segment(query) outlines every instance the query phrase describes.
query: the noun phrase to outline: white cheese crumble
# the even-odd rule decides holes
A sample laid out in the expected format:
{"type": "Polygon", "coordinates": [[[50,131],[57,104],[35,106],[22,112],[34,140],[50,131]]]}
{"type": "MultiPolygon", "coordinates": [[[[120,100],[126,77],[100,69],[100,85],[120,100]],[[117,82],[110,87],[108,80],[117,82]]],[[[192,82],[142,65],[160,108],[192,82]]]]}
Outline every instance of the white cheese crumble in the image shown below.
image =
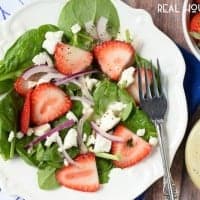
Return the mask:
{"type": "Polygon", "coordinates": [[[107,110],[99,120],[98,118],[96,122],[100,129],[104,130],[102,131],[107,131],[111,129],[117,125],[120,121],[120,118],[115,116],[113,112],[114,111],[108,110],[107,110]]]}
{"type": "Polygon", "coordinates": [[[34,129],[33,128],[29,128],[27,132],[27,136],[31,136],[34,132],[34,129]]]}
{"type": "Polygon", "coordinates": [[[19,132],[17,132],[16,137],[17,139],[21,139],[25,136],[24,135],[20,130],[19,132]]]}
{"type": "Polygon", "coordinates": [[[87,142],[87,146],[89,146],[94,145],[96,140],[93,134],[89,136],[87,142]]]}
{"type": "Polygon", "coordinates": [[[59,132],[56,132],[54,133],[50,136],[46,138],[45,145],[45,146],[50,147],[53,143],[57,142],[57,137],[59,136],[59,132]]]}
{"type": "Polygon", "coordinates": [[[85,82],[88,89],[89,90],[91,91],[93,88],[98,82],[98,80],[93,78],[91,78],[88,76],[85,77],[85,82]]]}
{"type": "Polygon", "coordinates": [[[86,142],[87,140],[87,134],[85,132],[83,135],[83,142],[86,142]]]}
{"type": "Polygon", "coordinates": [[[70,111],[66,114],[66,118],[69,120],[73,120],[74,122],[78,122],[78,118],[76,116],[72,111],[70,111]]]}
{"type": "Polygon", "coordinates": [[[111,148],[111,146],[112,142],[109,140],[105,138],[100,135],[97,135],[95,142],[94,148],[94,152],[98,153],[99,152],[110,152],[111,148]]]}
{"type": "Polygon", "coordinates": [[[68,132],[64,139],[64,149],[68,149],[74,146],[76,147],[78,146],[77,142],[77,138],[78,134],[76,129],[72,128],[68,130],[68,132]]]}
{"type": "Polygon", "coordinates": [[[156,137],[152,137],[152,135],[149,140],[149,144],[153,145],[151,146],[156,146],[158,143],[158,139],[156,137]]]}
{"type": "Polygon", "coordinates": [[[143,129],[138,129],[136,133],[136,135],[141,137],[145,135],[145,128],[143,129]]]}
{"type": "Polygon", "coordinates": [[[112,110],[110,111],[115,112],[113,113],[117,115],[125,108],[126,108],[127,105],[122,103],[123,102],[113,102],[113,103],[109,105],[108,110],[112,110]]]}
{"type": "Polygon", "coordinates": [[[10,131],[8,139],[8,143],[9,141],[11,143],[15,137],[15,135],[14,131],[10,131]]]}
{"type": "Polygon", "coordinates": [[[58,31],[56,32],[47,32],[45,35],[45,39],[43,43],[42,47],[47,50],[49,54],[54,54],[57,43],[58,43],[62,41],[62,39],[64,32],[62,31],[58,31]]]}
{"type": "Polygon", "coordinates": [[[134,75],[133,77],[135,70],[135,68],[134,67],[130,67],[126,69],[122,72],[120,79],[118,83],[118,85],[125,87],[125,88],[131,85],[134,81],[134,75]]]}
{"type": "Polygon", "coordinates": [[[28,88],[32,88],[36,86],[38,83],[35,81],[29,81],[31,80],[27,81],[27,86],[28,88]]]}
{"type": "Polygon", "coordinates": [[[32,60],[34,64],[39,65],[46,64],[50,67],[53,67],[53,63],[49,55],[45,52],[42,52],[40,53],[33,58],[32,60]]]}
{"type": "Polygon", "coordinates": [[[81,31],[81,26],[77,23],[78,24],[74,24],[71,28],[72,33],[75,34],[76,34],[81,31]]]}
{"type": "Polygon", "coordinates": [[[35,135],[40,137],[41,136],[47,131],[49,131],[51,128],[50,124],[46,123],[46,124],[39,126],[35,127],[34,129],[34,133],[35,135]]]}

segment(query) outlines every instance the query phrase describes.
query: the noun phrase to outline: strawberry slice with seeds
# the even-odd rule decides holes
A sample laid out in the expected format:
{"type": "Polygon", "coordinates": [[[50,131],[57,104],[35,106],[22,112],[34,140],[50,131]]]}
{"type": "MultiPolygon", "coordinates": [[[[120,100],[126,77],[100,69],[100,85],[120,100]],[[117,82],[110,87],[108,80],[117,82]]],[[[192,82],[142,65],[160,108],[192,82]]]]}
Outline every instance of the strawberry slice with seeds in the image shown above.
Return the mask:
{"type": "Polygon", "coordinates": [[[83,71],[88,68],[91,64],[93,59],[93,55],[89,52],[79,48],[73,46],[67,45],[69,44],[58,43],[56,47],[56,48],[54,56],[55,60],[55,65],[58,71],[66,75],[69,75],[83,71]]]}
{"type": "Polygon", "coordinates": [[[27,81],[21,77],[18,77],[14,84],[14,87],[17,93],[23,96],[24,96],[28,93],[29,89],[30,89],[28,85],[28,81],[27,81]]]}
{"type": "Polygon", "coordinates": [[[78,156],[75,160],[75,161],[77,165],[71,165],[64,167],[60,170],[57,171],[56,176],[57,181],[62,185],[69,188],[85,192],[93,192],[97,191],[100,187],[97,170],[95,158],[95,155],[91,153],[87,153],[89,154],[83,154],[78,156]]]}
{"type": "Polygon", "coordinates": [[[21,114],[20,123],[20,129],[22,133],[26,134],[28,130],[30,123],[30,116],[31,104],[30,100],[31,102],[31,96],[32,90],[31,91],[30,89],[26,95],[23,107],[21,114]]]}
{"type": "Polygon", "coordinates": [[[35,125],[39,125],[52,121],[61,116],[67,112],[71,109],[72,103],[70,99],[61,89],[54,85],[50,83],[45,83],[37,86],[33,91],[31,97],[31,120],[35,125]]]}
{"type": "MultiPolygon", "coordinates": [[[[132,84],[128,87],[128,91],[134,99],[137,104],[141,103],[140,102],[139,93],[138,76],[138,70],[136,70],[134,74],[134,83],[132,84]]],[[[145,72],[144,68],[140,68],[141,76],[142,88],[143,94],[146,94],[145,76],[145,72]]],[[[151,70],[149,69],[147,69],[147,79],[149,84],[153,83],[152,82],[153,75],[151,70]]]]}
{"type": "Polygon", "coordinates": [[[143,159],[148,155],[150,154],[152,148],[150,144],[145,141],[144,140],[133,133],[128,129],[122,125],[119,125],[115,130],[113,134],[116,136],[121,137],[126,141],[125,143],[113,142],[112,145],[112,154],[117,154],[121,155],[121,159],[118,161],[114,161],[115,166],[117,167],[124,168],[129,167],[135,164],[143,159]]]}
{"type": "Polygon", "coordinates": [[[107,41],[102,43],[94,48],[94,54],[103,72],[109,76],[112,80],[118,80],[124,68],[128,67],[129,66],[133,63],[135,54],[135,51],[133,47],[130,43],[128,43],[121,41],[114,40],[112,41],[107,41]]]}
{"type": "Polygon", "coordinates": [[[200,13],[196,13],[198,14],[195,14],[192,18],[190,22],[190,32],[193,32],[200,33],[200,13]]]}

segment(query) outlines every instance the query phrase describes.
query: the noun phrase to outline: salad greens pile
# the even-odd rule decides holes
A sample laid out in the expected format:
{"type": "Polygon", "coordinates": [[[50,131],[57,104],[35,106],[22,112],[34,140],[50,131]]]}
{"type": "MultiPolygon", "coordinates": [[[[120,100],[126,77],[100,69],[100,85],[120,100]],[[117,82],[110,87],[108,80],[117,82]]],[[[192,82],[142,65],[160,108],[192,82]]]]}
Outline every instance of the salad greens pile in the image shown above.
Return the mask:
{"type": "MultiPolygon", "coordinates": [[[[63,8],[59,18],[58,25],[43,25],[36,29],[29,30],[20,37],[9,49],[0,63],[0,140],[0,154],[4,160],[12,159],[16,154],[28,164],[38,168],[38,181],[39,187],[45,190],[56,189],[59,185],[55,177],[56,170],[64,166],[63,156],[58,151],[59,146],[55,143],[47,147],[41,142],[28,151],[24,147],[34,139],[34,135],[24,137],[20,139],[16,137],[10,143],[8,140],[9,134],[12,130],[16,134],[19,130],[19,118],[23,103],[23,98],[16,93],[14,89],[13,84],[17,77],[21,75],[25,70],[33,64],[32,58],[44,50],[42,46],[46,32],[54,32],[60,30],[64,31],[64,35],[63,40],[70,44],[90,51],[97,43],[96,39],[92,38],[85,30],[84,26],[89,20],[95,24],[102,15],[108,19],[108,25],[107,29],[112,38],[116,39],[118,33],[120,28],[120,21],[116,9],[110,0],[70,0],[63,8]],[[71,27],[75,24],[79,24],[83,28],[76,34],[72,33],[71,27]]],[[[104,75],[95,74],[91,76],[99,80],[97,87],[90,91],[94,101],[94,112],[93,117],[97,118],[106,112],[108,105],[114,102],[121,102],[127,105],[120,114],[121,123],[128,127],[131,131],[135,132],[139,129],[146,129],[143,139],[147,141],[152,137],[156,137],[156,132],[155,128],[146,114],[137,107],[133,99],[126,90],[104,76],[104,75]]],[[[114,166],[112,160],[101,158],[96,158],[97,167],[100,183],[107,183],[109,179],[109,172],[114,166]]],[[[81,94],[81,90],[74,82],[60,87],[68,94],[74,96],[81,94]]],[[[79,120],[82,116],[83,106],[82,101],[74,100],[71,110],[79,120]]],[[[66,151],[73,159],[81,153],[78,147],[73,147],[66,151]]],[[[88,119],[84,124],[83,131],[88,137],[92,134],[92,128],[88,119]]],[[[134,66],[140,67],[142,63],[150,63],[136,54],[134,66]]],[[[55,127],[68,119],[63,116],[52,122],[50,126],[55,127]]],[[[65,129],[59,132],[62,139],[66,136],[68,129],[65,129]]]]}

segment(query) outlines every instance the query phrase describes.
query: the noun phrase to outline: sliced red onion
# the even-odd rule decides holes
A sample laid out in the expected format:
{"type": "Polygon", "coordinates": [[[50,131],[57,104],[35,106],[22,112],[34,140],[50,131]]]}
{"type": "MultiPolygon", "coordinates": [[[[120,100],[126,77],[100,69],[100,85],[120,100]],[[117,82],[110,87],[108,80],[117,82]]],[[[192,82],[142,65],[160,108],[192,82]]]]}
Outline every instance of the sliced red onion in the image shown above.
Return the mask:
{"type": "Polygon", "coordinates": [[[39,78],[41,79],[38,80],[38,84],[44,83],[48,83],[49,82],[53,79],[60,79],[66,77],[66,76],[60,73],[48,73],[46,74],[39,78]]]}
{"type": "Polygon", "coordinates": [[[107,133],[99,128],[99,127],[96,123],[92,122],[91,123],[92,127],[96,132],[96,133],[109,140],[115,142],[122,142],[122,143],[126,141],[122,138],[121,137],[112,135],[107,133]]]}
{"type": "Polygon", "coordinates": [[[77,165],[77,164],[69,155],[65,150],[63,147],[62,140],[60,136],[58,137],[57,138],[57,143],[62,152],[62,153],[64,157],[67,161],[69,164],[73,165],[77,165]]]}
{"type": "Polygon", "coordinates": [[[99,39],[96,26],[94,25],[93,21],[89,21],[85,23],[86,32],[92,37],[95,39],[99,39]]]}
{"type": "Polygon", "coordinates": [[[85,97],[81,96],[83,97],[77,96],[71,96],[70,98],[73,100],[82,102],[87,104],[91,106],[95,105],[94,104],[94,102],[90,100],[85,97]]]}
{"type": "Polygon", "coordinates": [[[30,148],[42,141],[46,139],[46,138],[51,136],[52,135],[56,132],[58,132],[66,128],[69,128],[73,126],[75,122],[72,120],[68,120],[64,122],[65,123],[60,124],[54,128],[48,131],[44,134],[42,136],[38,137],[25,146],[25,148],[30,148]]]}
{"type": "Polygon", "coordinates": [[[58,72],[52,67],[47,66],[49,65],[36,65],[32,67],[25,71],[23,75],[21,76],[26,80],[28,80],[32,75],[43,72],[45,73],[46,71],[46,73],[49,72],[58,72]]]}
{"type": "Polygon", "coordinates": [[[90,99],[88,100],[93,101],[93,98],[88,89],[84,78],[82,77],[79,78],[80,81],[82,94],[84,96],[88,98],[86,99],[90,99]]]}
{"type": "Polygon", "coordinates": [[[86,70],[88,71],[84,71],[73,74],[71,76],[67,76],[64,78],[56,81],[55,84],[55,85],[59,86],[60,85],[65,84],[69,82],[74,79],[87,75],[95,73],[99,73],[99,71],[97,70],[86,70]]]}
{"type": "Polygon", "coordinates": [[[100,18],[97,23],[97,32],[100,40],[103,41],[107,41],[112,39],[111,35],[107,32],[107,29],[108,19],[104,17],[100,17],[100,18]]]}

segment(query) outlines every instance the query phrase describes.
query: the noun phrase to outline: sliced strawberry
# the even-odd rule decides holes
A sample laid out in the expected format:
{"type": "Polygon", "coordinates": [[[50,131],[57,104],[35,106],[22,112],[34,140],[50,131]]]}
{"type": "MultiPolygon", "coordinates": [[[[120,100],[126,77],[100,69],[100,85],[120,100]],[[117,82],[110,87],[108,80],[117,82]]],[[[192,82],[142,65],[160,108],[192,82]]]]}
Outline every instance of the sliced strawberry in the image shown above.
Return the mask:
{"type": "MultiPolygon", "coordinates": [[[[129,86],[128,91],[133,97],[136,103],[139,104],[140,102],[139,93],[138,78],[138,70],[136,70],[134,74],[134,80],[135,80],[133,84],[129,86]]],[[[146,92],[145,79],[145,72],[144,68],[142,68],[140,69],[141,73],[141,78],[142,86],[143,94],[147,93],[146,92]]],[[[153,76],[152,73],[153,72],[149,69],[147,69],[147,79],[149,84],[151,84],[153,76]]]]}
{"type": "Polygon", "coordinates": [[[196,13],[198,14],[195,14],[192,18],[190,22],[190,32],[195,32],[200,33],[200,13],[196,13]]]}
{"type": "Polygon", "coordinates": [[[117,154],[121,155],[121,160],[119,161],[114,161],[114,163],[116,167],[125,168],[133,165],[145,158],[151,151],[151,145],[133,133],[128,129],[122,125],[119,125],[115,130],[113,134],[116,136],[122,137],[123,139],[127,141],[128,142],[123,143],[115,142],[112,143],[112,154],[117,154]]]}
{"type": "Polygon", "coordinates": [[[23,96],[25,96],[29,90],[28,81],[24,80],[22,77],[18,77],[20,78],[17,78],[16,83],[15,81],[14,87],[17,93],[23,96]]]}
{"type": "Polygon", "coordinates": [[[54,58],[55,58],[55,65],[58,71],[66,75],[70,75],[76,73],[77,73],[86,69],[91,65],[93,58],[92,54],[89,52],[79,48],[73,46],[67,45],[69,44],[58,43],[56,47],[54,58]]]}
{"type": "Polygon", "coordinates": [[[32,90],[29,90],[27,94],[26,95],[24,105],[21,113],[20,124],[20,129],[22,133],[26,134],[28,130],[30,123],[31,102],[30,103],[31,99],[31,96],[32,90]]]}
{"type": "Polygon", "coordinates": [[[59,183],[64,186],[72,189],[79,190],[85,192],[93,192],[97,191],[100,187],[97,170],[95,158],[95,155],[91,153],[87,153],[89,154],[83,154],[78,156],[75,160],[76,164],[77,162],[77,166],[75,165],[70,165],[66,167],[64,167],[56,173],[56,178],[59,183]]]}
{"type": "Polygon", "coordinates": [[[103,72],[109,76],[112,80],[118,80],[124,68],[125,68],[133,63],[134,59],[135,51],[132,45],[128,43],[120,41],[114,40],[112,41],[106,41],[99,45],[94,48],[94,53],[95,57],[100,65],[103,72]]]}
{"type": "Polygon", "coordinates": [[[69,111],[72,105],[71,101],[67,95],[59,88],[56,86],[50,83],[45,83],[36,87],[32,93],[31,98],[31,120],[35,125],[39,125],[52,121],[66,113],[68,111],[69,111]]]}

